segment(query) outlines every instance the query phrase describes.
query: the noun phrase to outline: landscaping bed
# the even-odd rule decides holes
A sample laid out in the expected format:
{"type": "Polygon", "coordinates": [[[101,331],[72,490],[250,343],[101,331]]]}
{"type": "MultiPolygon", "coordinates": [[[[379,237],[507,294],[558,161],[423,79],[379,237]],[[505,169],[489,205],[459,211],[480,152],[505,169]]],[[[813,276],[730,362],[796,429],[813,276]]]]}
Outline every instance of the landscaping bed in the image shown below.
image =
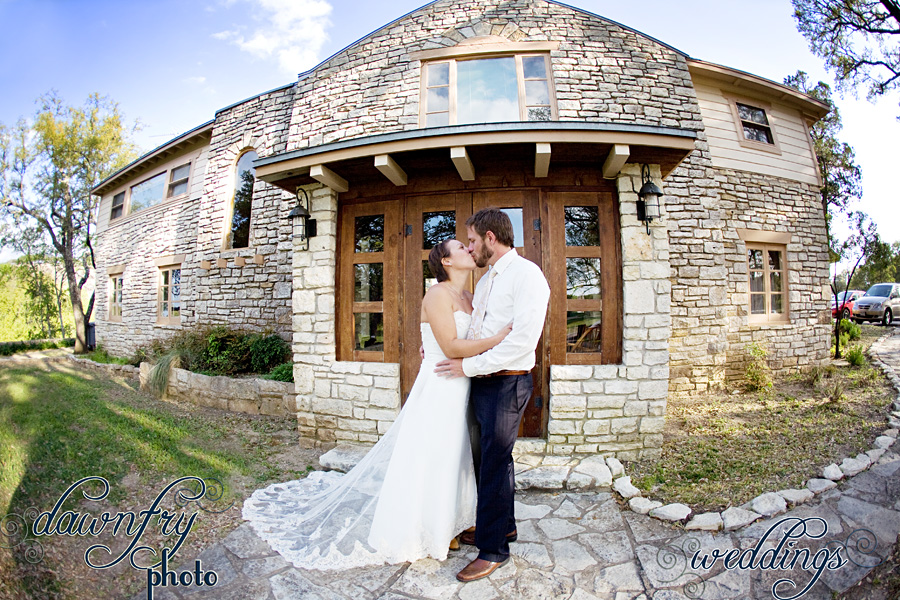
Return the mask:
{"type": "MultiPolygon", "coordinates": [[[[866,361],[858,368],[840,359],[826,367],[776,380],[770,389],[751,391],[738,387],[669,400],[661,460],[650,463],[628,463],[626,472],[645,497],[668,503],[679,502],[691,506],[695,513],[723,510],[731,506],[738,506],[765,492],[800,487],[811,478],[820,477],[824,466],[868,450],[877,436],[886,429],[889,407],[896,393],[881,373],[866,361]]],[[[867,348],[879,337],[891,331],[881,326],[862,325],[860,340],[851,343],[867,348]]]]}

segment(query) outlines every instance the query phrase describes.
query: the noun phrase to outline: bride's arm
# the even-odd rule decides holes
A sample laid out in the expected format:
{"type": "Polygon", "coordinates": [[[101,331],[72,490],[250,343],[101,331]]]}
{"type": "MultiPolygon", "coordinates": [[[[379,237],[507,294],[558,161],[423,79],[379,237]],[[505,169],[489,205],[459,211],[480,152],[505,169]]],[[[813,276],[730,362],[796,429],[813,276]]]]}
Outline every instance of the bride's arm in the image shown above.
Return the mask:
{"type": "Polygon", "coordinates": [[[430,325],[436,340],[445,356],[449,358],[464,358],[477,355],[499,344],[511,330],[511,325],[507,325],[497,335],[477,340],[461,339],[457,337],[456,324],[453,312],[452,297],[448,291],[440,287],[435,286],[430,289],[423,299],[422,309],[423,317],[430,325]]]}

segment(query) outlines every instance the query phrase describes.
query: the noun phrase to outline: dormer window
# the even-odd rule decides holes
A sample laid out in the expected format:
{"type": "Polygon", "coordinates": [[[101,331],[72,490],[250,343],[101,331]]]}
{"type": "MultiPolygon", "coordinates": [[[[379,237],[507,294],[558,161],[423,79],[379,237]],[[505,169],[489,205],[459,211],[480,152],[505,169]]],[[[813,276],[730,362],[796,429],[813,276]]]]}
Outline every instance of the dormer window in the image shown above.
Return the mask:
{"type": "Polygon", "coordinates": [[[425,127],[434,127],[478,123],[531,121],[549,121],[557,118],[550,77],[550,60],[547,54],[520,54],[480,58],[463,58],[429,62],[423,65],[423,109],[420,121],[425,127]]]}
{"type": "Polygon", "coordinates": [[[736,106],[743,130],[745,139],[769,144],[774,144],[774,139],[765,110],[760,108],[737,102],[736,106]]]}

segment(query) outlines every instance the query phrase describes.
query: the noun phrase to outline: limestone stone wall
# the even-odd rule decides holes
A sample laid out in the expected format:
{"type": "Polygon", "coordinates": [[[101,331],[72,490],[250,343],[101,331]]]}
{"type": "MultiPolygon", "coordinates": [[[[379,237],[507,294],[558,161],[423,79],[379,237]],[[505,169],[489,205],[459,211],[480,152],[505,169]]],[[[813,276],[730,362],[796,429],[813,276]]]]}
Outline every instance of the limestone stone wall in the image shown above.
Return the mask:
{"type": "Polygon", "coordinates": [[[729,225],[723,233],[723,251],[728,278],[727,287],[727,342],[726,379],[733,380],[743,377],[747,360],[746,345],[752,341],[761,342],[769,351],[769,364],[776,372],[789,373],[819,364],[827,359],[830,343],[831,315],[828,299],[829,266],[824,214],[818,189],[812,186],[778,178],[737,171],[720,169],[716,173],[724,218],[729,225]],[[739,239],[736,229],[758,230],[791,233],[791,240],[786,247],[790,324],[748,325],[747,249],[745,243],[739,239]]]}
{"type": "Polygon", "coordinates": [[[202,148],[193,162],[190,193],[186,199],[173,202],[166,201],[105,228],[97,238],[98,285],[95,312],[97,339],[112,355],[128,355],[155,339],[167,337],[182,329],[199,324],[226,324],[247,329],[276,331],[288,340],[291,334],[291,226],[284,218],[295,202],[293,197],[259,180],[255,183],[251,219],[250,248],[235,250],[223,250],[223,239],[234,188],[236,162],[242,153],[253,148],[260,157],[284,151],[294,87],[289,85],[248,100],[217,113],[210,145],[202,148]],[[158,324],[156,314],[158,275],[157,258],[183,254],[181,266],[181,291],[182,311],[180,324],[158,324]],[[122,320],[108,320],[108,267],[125,264],[122,320]]]}
{"type": "Polygon", "coordinates": [[[704,135],[701,131],[693,154],[667,178],[664,186],[672,269],[672,333],[669,345],[671,356],[670,391],[680,394],[720,387],[741,378],[747,357],[746,345],[752,341],[763,342],[770,352],[770,364],[776,372],[785,372],[821,363],[828,355],[828,316],[825,295],[828,273],[824,220],[817,190],[807,184],[760,174],[713,168],[704,135]],[[750,325],[748,319],[747,246],[739,239],[738,228],[793,234],[787,248],[790,324],[750,325]]]}
{"type": "Polygon", "coordinates": [[[229,228],[230,209],[235,185],[236,163],[244,152],[254,149],[260,158],[285,151],[288,122],[294,95],[294,86],[287,86],[251,99],[217,113],[210,146],[205,193],[201,200],[196,243],[196,262],[207,261],[209,268],[198,272],[196,288],[196,310],[202,322],[237,325],[252,330],[273,330],[289,340],[291,333],[291,226],[285,217],[297,201],[293,196],[259,180],[254,185],[249,247],[242,249],[225,249],[222,242],[229,228]]]}
{"type": "MultiPolygon", "coordinates": [[[[192,190],[187,199],[176,202],[166,202],[136,214],[127,221],[107,228],[96,238],[95,247],[98,270],[94,319],[96,325],[96,339],[111,355],[126,356],[155,338],[167,337],[182,327],[188,327],[197,322],[198,316],[195,309],[197,270],[194,255],[201,187],[196,193],[192,190]],[[155,261],[158,257],[183,255],[181,296],[183,309],[180,325],[157,324],[157,302],[158,268],[155,261]],[[124,265],[123,307],[121,321],[109,321],[108,314],[109,279],[106,268],[113,265],[124,265]]],[[[204,172],[206,151],[195,164],[195,177],[204,172]]]]}
{"type": "Polygon", "coordinates": [[[378,30],[327,61],[300,79],[291,121],[288,150],[301,149],[347,139],[418,128],[421,61],[412,59],[409,53],[452,46],[479,36],[497,36],[513,42],[557,41],[560,47],[550,53],[560,121],[614,122],[701,129],[701,118],[684,56],[658,42],[595,15],[544,0],[516,0],[500,3],[449,0],[433,3],[378,30]]]}

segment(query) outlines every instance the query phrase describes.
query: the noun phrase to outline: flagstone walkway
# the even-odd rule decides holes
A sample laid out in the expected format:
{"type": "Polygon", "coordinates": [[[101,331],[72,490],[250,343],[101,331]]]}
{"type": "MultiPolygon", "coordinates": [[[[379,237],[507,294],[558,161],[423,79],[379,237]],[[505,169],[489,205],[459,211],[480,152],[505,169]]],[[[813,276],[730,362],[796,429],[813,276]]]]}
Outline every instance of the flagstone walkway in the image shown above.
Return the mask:
{"type": "MultiPolygon", "coordinates": [[[[153,597],[159,600],[214,598],[220,600],[373,600],[430,599],[491,600],[497,599],[650,600],[774,598],[773,585],[781,598],[793,597],[809,586],[801,598],[814,600],[838,598],[891,552],[900,531],[900,444],[888,447],[871,467],[820,492],[805,504],[799,496],[794,508],[731,531],[710,532],[686,529],[621,507],[612,491],[578,493],[522,491],[517,493],[518,542],[511,544],[513,559],[486,579],[466,584],[457,583],[454,575],[477,555],[474,548],[466,546],[443,562],[427,559],[408,564],[334,572],[297,570],[269,547],[246,523],[199,556],[204,571],[215,570],[219,580],[214,587],[155,589],[153,597]]],[[[900,334],[899,330],[873,347],[872,354],[893,370],[890,376],[900,391],[900,334]]],[[[900,397],[892,409],[900,411],[900,397]]],[[[146,591],[134,598],[147,598],[146,591]]]]}

